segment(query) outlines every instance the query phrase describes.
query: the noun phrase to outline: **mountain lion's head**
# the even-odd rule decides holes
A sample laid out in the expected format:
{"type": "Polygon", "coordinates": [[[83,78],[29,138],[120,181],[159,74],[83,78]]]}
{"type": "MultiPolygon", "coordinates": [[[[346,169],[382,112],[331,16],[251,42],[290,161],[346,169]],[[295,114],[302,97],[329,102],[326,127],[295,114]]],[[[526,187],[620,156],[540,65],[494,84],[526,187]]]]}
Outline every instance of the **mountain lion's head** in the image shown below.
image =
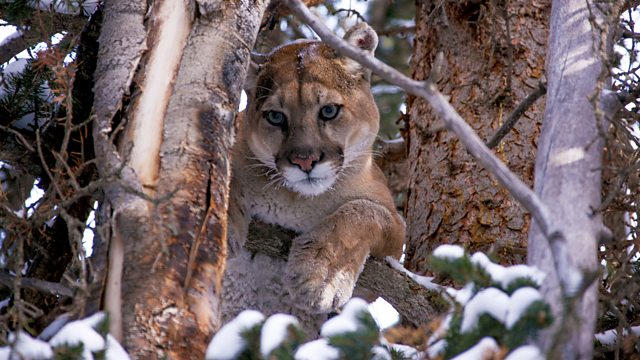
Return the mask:
{"type": "MultiPolygon", "coordinates": [[[[254,157],[263,165],[269,168],[267,174],[272,180],[297,193],[308,196],[318,195],[330,189],[344,176],[352,172],[358,172],[371,163],[371,148],[379,128],[379,114],[370,90],[370,72],[351,59],[340,56],[329,46],[319,41],[306,40],[287,44],[272,51],[257,71],[255,89],[250,96],[244,128],[245,138],[254,157]]],[[[368,25],[361,23],[350,29],[344,37],[349,43],[371,53],[375,50],[378,40],[376,33],[368,25]]]]}

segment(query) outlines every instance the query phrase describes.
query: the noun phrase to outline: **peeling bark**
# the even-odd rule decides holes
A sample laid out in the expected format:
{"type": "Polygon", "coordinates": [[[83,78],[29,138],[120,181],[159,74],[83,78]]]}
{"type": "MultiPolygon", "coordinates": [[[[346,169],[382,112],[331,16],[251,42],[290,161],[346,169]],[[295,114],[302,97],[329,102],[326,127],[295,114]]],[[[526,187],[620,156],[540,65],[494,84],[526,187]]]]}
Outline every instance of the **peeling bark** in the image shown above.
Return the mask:
{"type": "Polygon", "coordinates": [[[162,139],[163,122],[177,72],[179,68],[184,46],[191,27],[192,15],[188,11],[188,1],[161,1],[153,8],[147,26],[148,30],[147,41],[149,47],[142,61],[143,65],[136,75],[138,91],[135,95],[138,99],[133,102],[128,110],[130,116],[125,135],[120,139],[121,149],[129,144],[133,145],[128,161],[136,172],[147,194],[153,195],[158,177],[160,160],[159,156],[162,139]]]}
{"type": "Polygon", "coordinates": [[[158,155],[159,165],[155,207],[151,207],[150,231],[144,238],[126,240],[122,300],[125,343],[133,358],[202,358],[211,335],[220,325],[219,296],[226,255],[226,220],[230,166],[227,155],[232,145],[234,120],[243,81],[249,61],[250,47],[254,42],[266,1],[197,2],[189,17],[193,19],[184,50],[177,58],[180,62],[175,81],[163,90],[170,93],[162,124],[157,124],[153,131],[162,130],[162,141],[158,153],[145,155],[148,160],[158,155]]]}
{"type": "Polygon", "coordinates": [[[102,178],[114,178],[105,189],[105,209],[110,209],[113,232],[110,237],[109,268],[105,304],[112,316],[111,331],[121,337],[132,358],[148,359],[165,358],[177,359],[202,358],[211,335],[220,326],[219,295],[226,254],[226,215],[230,170],[228,155],[233,139],[233,124],[243,81],[249,61],[250,49],[255,40],[266,1],[235,0],[226,2],[212,1],[187,2],[156,1],[149,4],[153,9],[147,20],[147,2],[107,1],[96,81],[96,151],[102,178]],[[119,149],[114,146],[113,137],[120,136],[119,149]],[[125,132],[113,131],[117,124],[125,132]],[[126,97],[133,88],[132,98],[126,97]]]}

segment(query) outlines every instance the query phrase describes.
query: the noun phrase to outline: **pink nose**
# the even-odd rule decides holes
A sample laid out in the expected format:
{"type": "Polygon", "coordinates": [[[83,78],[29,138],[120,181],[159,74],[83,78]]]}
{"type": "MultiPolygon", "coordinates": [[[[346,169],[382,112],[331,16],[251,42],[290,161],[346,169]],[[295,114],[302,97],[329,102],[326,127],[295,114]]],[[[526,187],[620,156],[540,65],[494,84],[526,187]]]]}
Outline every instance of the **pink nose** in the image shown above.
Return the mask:
{"type": "Polygon", "coordinates": [[[314,154],[308,155],[297,154],[293,156],[293,157],[290,161],[294,164],[298,165],[303,171],[307,172],[311,171],[317,161],[319,160],[319,156],[318,156],[314,154]]]}

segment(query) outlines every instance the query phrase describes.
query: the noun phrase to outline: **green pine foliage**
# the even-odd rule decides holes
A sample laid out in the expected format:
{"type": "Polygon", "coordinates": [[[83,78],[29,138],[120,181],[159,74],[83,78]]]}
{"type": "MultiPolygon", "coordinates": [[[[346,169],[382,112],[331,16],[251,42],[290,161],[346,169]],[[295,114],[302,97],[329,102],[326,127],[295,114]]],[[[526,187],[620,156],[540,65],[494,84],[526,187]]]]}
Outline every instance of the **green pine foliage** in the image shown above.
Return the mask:
{"type": "Polygon", "coordinates": [[[287,335],[284,341],[269,354],[269,359],[286,360],[292,360],[294,359],[293,355],[298,347],[305,341],[306,337],[303,331],[298,327],[290,324],[287,328],[287,335]]]}
{"type": "MultiPolygon", "coordinates": [[[[366,309],[356,312],[352,317],[346,317],[341,320],[351,320],[351,331],[338,332],[334,331],[328,336],[322,337],[333,351],[337,351],[339,359],[359,360],[382,359],[402,360],[409,359],[403,352],[383,344],[384,340],[381,340],[380,331],[374,319],[366,309]]],[[[273,334],[263,334],[263,327],[266,321],[262,321],[253,326],[240,332],[240,336],[243,340],[242,349],[233,359],[274,360],[292,360],[299,349],[304,346],[305,336],[302,330],[295,324],[288,325],[285,336],[281,343],[270,352],[266,358],[261,353],[260,348],[261,336],[273,336],[273,334]]],[[[216,359],[216,355],[214,354],[210,359],[216,359]]]]}
{"type": "Polygon", "coordinates": [[[453,358],[477,344],[483,337],[491,337],[496,340],[499,346],[511,351],[527,343],[541,330],[549,326],[552,322],[552,318],[550,306],[542,300],[532,301],[522,312],[510,329],[505,323],[505,319],[497,319],[487,312],[481,312],[474,326],[466,331],[462,331],[465,308],[480,291],[490,288],[495,288],[510,296],[517,290],[529,287],[537,290],[540,286],[540,281],[535,279],[536,271],[532,269],[528,275],[526,270],[530,269],[520,266],[518,274],[523,274],[503,285],[503,278],[509,271],[510,267],[502,267],[496,264],[479,261],[480,256],[476,257],[475,261],[466,253],[460,257],[431,257],[430,262],[433,269],[447,275],[459,283],[465,284],[464,288],[458,292],[471,291],[467,296],[452,296],[452,309],[448,319],[444,323],[446,334],[440,339],[433,339],[432,346],[439,340],[444,340],[445,344],[443,349],[438,355],[446,359],[453,358]]]}
{"type": "Polygon", "coordinates": [[[391,356],[391,360],[408,360],[412,358],[405,356],[405,353],[399,350],[394,348],[390,348],[389,351],[389,352],[391,356]]]}
{"type": "Polygon", "coordinates": [[[242,360],[250,360],[259,358],[260,350],[261,329],[264,322],[261,322],[241,332],[241,336],[245,343],[243,351],[238,355],[237,359],[242,360]]]}
{"type": "Polygon", "coordinates": [[[514,349],[523,344],[532,336],[536,334],[541,330],[551,325],[553,317],[552,317],[549,305],[543,301],[537,301],[532,303],[520,318],[509,331],[505,333],[500,342],[510,349],[514,349]]]}
{"type": "MultiPolygon", "coordinates": [[[[47,83],[50,77],[49,71],[34,69],[32,60],[28,62],[22,71],[10,74],[3,74],[0,93],[0,125],[11,126],[24,117],[30,114],[34,114],[36,120],[41,119],[48,119],[51,113],[51,103],[46,100],[47,96],[47,83]]],[[[32,123],[37,124],[42,123],[34,121],[32,123]]]]}
{"type": "Polygon", "coordinates": [[[492,285],[492,281],[491,278],[484,269],[472,263],[470,258],[466,256],[454,260],[443,258],[435,257],[431,256],[430,261],[431,267],[434,272],[445,274],[447,275],[457,283],[462,284],[473,283],[481,287],[487,287],[492,285]]]}
{"type": "Polygon", "coordinates": [[[61,346],[54,348],[54,360],[75,360],[84,358],[83,357],[84,346],[83,342],[73,346],[66,345],[68,346],[61,346]]]}
{"type": "Polygon", "coordinates": [[[359,331],[346,333],[328,337],[329,344],[338,349],[345,359],[362,360],[369,360],[372,356],[372,347],[379,344],[380,331],[375,321],[369,312],[363,311],[356,317],[359,324],[359,331]]]}

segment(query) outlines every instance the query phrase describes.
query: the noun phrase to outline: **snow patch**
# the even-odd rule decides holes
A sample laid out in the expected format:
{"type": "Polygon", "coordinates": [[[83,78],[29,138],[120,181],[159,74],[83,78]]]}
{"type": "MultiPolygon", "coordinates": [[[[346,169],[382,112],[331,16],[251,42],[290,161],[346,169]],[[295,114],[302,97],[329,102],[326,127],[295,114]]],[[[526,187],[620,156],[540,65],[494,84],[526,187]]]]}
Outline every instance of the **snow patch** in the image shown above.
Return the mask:
{"type": "Polygon", "coordinates": [[[378,297],[374,302],[369,304],[369,310],[376,322],[379,328],[383,330],[392,326],[399,322],[399,313],[394,307],[381,297],[378,297]]]}
{"type": "Polygon", "coordinates": [[[340,356],[340,352],[334,347],[330,346],[327,339],[320,339],[306,343],[299,347],[295,354],[294,358],[297,360],[337,360],[340,356]]]}
{"type": "MultiPolygon", "coordinates": [[[[603,346],[612,346],[616,344],[618,337],[618,333],[616,329],[612,329],[596,334],[595,333],[595,337],[603,346]]],[[[632,327],[623,329],[622,335],[627,336],[630,332],[636,336],[640,336],[640,326],[636,326],[632,327]]]]}
{"type": "Polygon", "coordinates": [[[0,48],[7,45],[8,44],[12,41],[19,38],[23,36],[24,34],[21,30],[17,30],[6,37],[1,41],[0,42],[0,48]]]}
{"type": "Polygon", "coordinates": [[[544,360],[545,358],[541,353],[538,347],[530,345],[522,346],[514,350],[510,353],[508,355],[504,360],[544,360]]]}
{"type": "Polygon", "coordinates": [[[447,344],[446,340],[439,340],[428,347],[427,351],[429,358],[433,359],[443,352],[447,344]]]}
{"type": "Polygon", "coordinates": [[[401,344],[391,344],[390,347],[394,350],[402,353],[404,359],[409,359],[414,360],[419,358],[419,354],[418,350],[410,346],[401,344]]]}
{"type": "Polygon", "coordinates": [[[358,317],[364,312],[369,313],[369,310],[367,302],[358,298],[353,298],[346,304],[340,314],[326,321],[321,328],[321,336],[328,337],[342,334],[359,330],[359,322],[358,317]]]}
{"type": "Polygon", "coordinates": [[[447,287],[446,292],[458,303],[462,306],[466,305],[473,295],[475,287],[474,283],[469,283],[459,290],[452,288],[447,287]]]}
{"type": "Polygon", "coordinates": [[[13,333],[9,335],[9,342],[14,343],[14,355],[18,355],[17,358],[34,359],[32,360],[45,359],[53,358],[53,350],[49,344],[41,340],[35,339],[27,333],[20,331],[17,336],[13,333]]]}
{"type": "Polygon", "coordinates": [[[433,256],[446,260],[453,260],[458,259],[464,256],[464,249],[460,246],[456,245],[452,245],[444,244],[446,245],[441,245],[433,251],[433,256]]]}
{"type": "Polygon", "coordinates": [[[264,358],[268,358],[268,355],[284,341],[288,334],[288,330],[289,326],[298,326],[298,320],[293,316],[285,314],[274,314],[265,321],[261,331],[261,337],[260,350],[264,358]]]}
{"type": "Polygon", "coordinates": [[[451,359],[454,360],[469,360],[490,359],[494,357],[492,355],[500,350],[494,338],[486,337],[481,339],[478,343],[464,352],[451,359]]]}
{"type": "Polygon", "coordinates": [[[509,329],[519,321],[522,315],[532,303],[543,299],[541,294],[537,289],[530,287],[524,287],[517,290],[511,295],[507,317],[505,326],[509,329]]]}
{"type": "Polygon", "coordinates": [[[107,345],[105,357],[105,360],[129,360],[130,358],[128,354],[116,339],[112,335],[108,334],[107,337],[107,345]]]}
{"type": "Polygon", "coordinates": [[[27,59],[22,58],[7,64],[4,68],[2,72],[2,77],[6,77],[8,75],[14,75],[23,71],[29,62],[29,60],[27,59]]]}
{"type": "Polygon", "coordinates": [[[545,273],[539,270],[535,267],[524,265],[517,265],[506,267],[493,263],[484,253],[478,252],[471,256],[471,262],[485,270],[494,282],[498,283],[505,289],[515,280],[521,278],[528,278],[535,282],[537,285],[541,285],[546,276],[545,273]]]}
{"type": "Polygon", "coordinates": [[[74,321],[65,325],[57,334],[52,337],[49,343],[52,347],[62,346],[66,345],[71,346],[76,346],[81,343],[83,344],[83,350],[82,359],[93,359],[92,352],[96,352],[105,349],[105,339],[98,333],[94,329],[100,322],[104,320],[105,314],[101,312],[95,314],[90,317],[80,320],[74,321]]]}
{"type": "Polygon", "coordinates": [[[380,346],[374,346],[371,350],[372,355],[370,359],[377,360],[392,360],[392,358],[389,352],[386,347],[380,346]]]}
{"type": "Polygon", "coordinates": [[[414,273],[408,270],[394,258],[389,256],[385,258],[391,267],[407,275],[414,281],[425,288],[429,290],[433,290],[438,291],[442,289],[443,287],[439,285],[432,282],[434,277],[421,276],[414,273]]]}
{"type": "Polygon", "coordinates": [[[513,281],[519,278],[526,278],[530,279],[535,282],[539,286],[541,286],[546,276],[546,274],[535,267],[524,265],[516,265],[507,267],[505,272],[501,281],[503,288],[507,288],[513,281]]]}
{"type": "Polygon", "coordinates": [[[616,344],[618,335],[617,334],[617,330],[613,329],[599,333],[595,334],[595,337],[597,341],[599,341],[602,345],[607,346],[612,346],[616,344]]]}
{"type": "Polygon", "coordinates": [[[258,311],[252,310],[244,310],[237,317],[221,328],[211,341],[208,346],[205,358],[208,360],[222,360],[233,359],[243,350],[245,345],[244,340],[241,336],[241,332],[246,331],[264,320],[264,315],[258,311]]]}
{"type": "Polygon", "coordinates": [[[49,0],[38,0],[32,6],[40,10],[57,12],[62,14],[75,15],[89,15],[93,13],[97,7],[99,0],[73,0],[69,1],[49,0]]]}
{"type": "Polygon", "coordinates": [[[464,333],[473,329],[477,324],[479,317],[483,314],[487,313],[499,322],[504,323],[509,306],[509,296],[500,290],[495,288],[487,288],[477,293],[467,304],[464,309],[463,320],[461,326],[461,332],[464,333]]]}

